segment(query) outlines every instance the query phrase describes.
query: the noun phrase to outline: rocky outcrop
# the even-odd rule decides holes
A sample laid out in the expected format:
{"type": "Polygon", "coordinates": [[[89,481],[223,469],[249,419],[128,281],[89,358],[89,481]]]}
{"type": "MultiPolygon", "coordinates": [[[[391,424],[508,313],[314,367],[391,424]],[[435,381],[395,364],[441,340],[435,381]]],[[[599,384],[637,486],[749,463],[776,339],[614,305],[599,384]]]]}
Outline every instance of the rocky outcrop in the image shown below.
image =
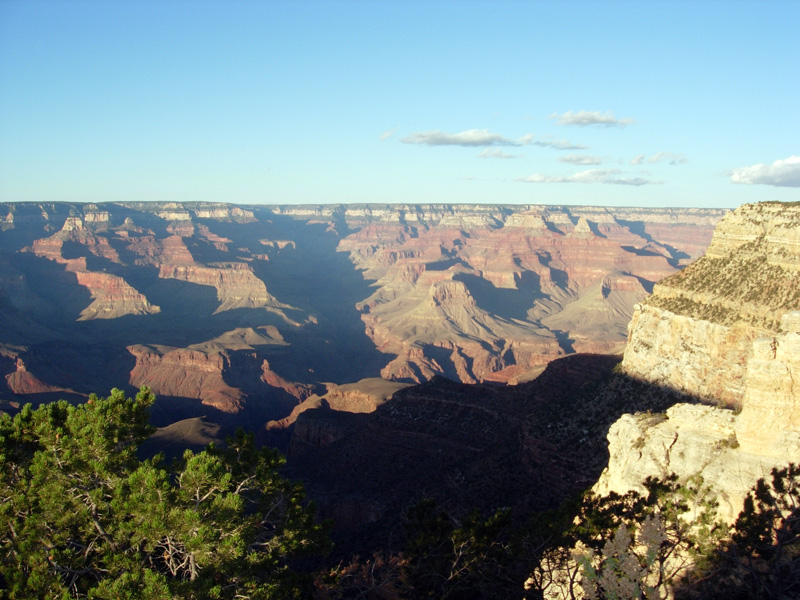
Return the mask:
{"type": "Polygon", "coordinates": [[[800,460],[800,383],[800,311],[784,315],[786,332],[772,338],[761,338],[754,343],[755,349],[746,369],[746,386],[741,414],[729,409],[703,405],[679,404],[660,414],[625,415],[613,425],[608,434],[610,459],[608,467],[594,489],[602,495],[611,491],[622,493],[630,489],[644,490],[642,483],[647,476],[662,477],[675,472],[684,481],[697,476],[713,490],[720,504],[719,515],[731,523],[741,510],[745,496],[759,478],[768,476],[772,468],[800,460]]]}
{"type": "Polygon", "coordinates": [[[63,388],[45,383],[28,370],[22,358],[15,356],[15,371],[6,375],[5,377],[7,385],[11,392],[17,395],[44,394],[55,392],[68,391],[63,388]]]}
{"type": "Polygon", "coordinates": [[[262,363],[261,372],[262,370],[261,381],[274,388],[282,389],[301,402],[313,395],[318,386],[298,383],[290,381],[281,376],[272,369],[268,361],[265,358],[262,363]]]}
{"type": "Polygon", "coordinates": [[[171,264],[162,265],[159,274],[159,278],[174,279],[214,287],[217,291],[217,297],[220,303],[215,313],[241,308],[286,307],[269,294],[264,283],[255,276],[250,266],[245,263],[220,263],[207,266],[192,265],[182,266],[171,264]]]}
{"type": "Polygon", "coordinates": [[[630,337],[625,352],[624,369],[630,375],[658,384],[678,388],[689,394],[730,405],[740,405],[745,394],[747,361],[752,357],[754,339],[781,332],[781,317],[788,311],[800,309],[800,237],[800,207],[773,203],[742,206],[726,217],[715,230],[708,254],[682,271],[656,285],[653,294],[645,304],[636,308],[629,327],[630,337]]]}
{"type": "Polygon", "coordinates": [[[760,338],[755,341],[752,355],[747,364],[746,389],[741,415],[737,419],[737,437],[742,451],[779,460],[787,459],[800,461],[800,310],[784,314],[781,320],[782,332],[774,336],[760,338]]]}
{"type": "Polygon", "coordinates": [[[107,319],[112,319],[127,315],[148,315],[160,312],[160,307],[150,303],[145,296],[137,291],[122,278],[113,274],[104,272],[90,272],[85,267],[85,259],[77,259],[67,265],[67,271],[75,273],[78,284],[88,289],[91,296],[91,303],[81,312],[78,320],[107,319]]]}
{"type": "Polygon", "coordinates": [[[90,254],[114,263],[121,263],[118,254],[105,238],[97,236],[85,229],[83,221],[77,217],[67,217],[61,231],[51,237],[35,241],[31,250],[38,256],[65,265],[65,281],[71,280],[68,274],[74,274],[74,280],[89,291],[91,302],[80,313],[78,320],[112,319],[128,315],[145,315],[158,313],[161,308],[150,303],[145,296],[136,290],[121,277],[105,271],[92,271],[87,267],[87,257],[71,258],[64,258],[64,245],[70,243],[86,248],[90,254]]]}
{"type": "Polygon", "coordinates": [[[127,350],[137,361],[130,372],[129,384],[136,387],[147,385],[158,395],[199,400],[203,404],[231,414],[242,411],[249,397],[256,397],[262,405],[277,402],[281,404],[291,401],[291,405],[306,398],[316,390],[316,386],[298,384],[288,381],[272,370],[263,355],[271,349],[288,346],[274,325],[257,328],[236,328],[207,341],[184,348],[140,344],[128,346],[127,350]]]}
{"type": "Polygon", "coordinates": [[[731,523],[740,512],[745,495],[760,477],[768,476],[771,468],[800,460],[800,264],[800,206],[772,204],[744,206],[727,216],[716,229],[708,255],[656,287],[653,296],[636,309],[630,327],[630,337],[624,356],[623,371],[637,379],[672,388],[715,405],[677,404],[662,414],[624,415],[608,432],[610,463],[594,490],[601,492],[641,489],[645,476],[662,476],[674,472],[684,481],[697,476],[718,495],[720,516],[731,523]]]}
{"type": "MultiPolygon", "coordinates": [[[[410,385],[377,378],[371,378],[354,383],[331,387],[326,393],[310,395],[294,408],[289,416],[280,420],[268,422],[266,426],[267,430],[285,429],[294,424],[300,414],[310,409],[327,408],[336,411],[352,413],[371,413],[387,401],[398,391],[410,385]]],[[[315,442],[310,438],[306,439],[303,428],[295,431],[293,435],[294,443],[306,446],[314,446],[315,442]]]]}
{"type": "Polygon", "coordinates": [[[136,387],[148,386],[158,395],[198,399],[205,405],[211,406],[227,413],[235,413],[243,408],[244,396],[240,390],[227,384],[222,373],[230,366],[229,356],[223,352],[208,352],[190,349],[134,345],[128,347],[128,351],[135,357],[136,363],[130,374],[129,384],[136,387]]]}
{"type": "Polygon", "coordinates": [[[624,354],[624,368],[627,373],[655,384],[674,388],[709,401],[717,401],[730,406],[741,406],[745,390],[745,377],[748,359],[752,352],[753,342],[765,332],[743,324],[729,326],[670,312],[652,305],[647,304],[636,307],[630,324],[631,332],[624,354]]]}

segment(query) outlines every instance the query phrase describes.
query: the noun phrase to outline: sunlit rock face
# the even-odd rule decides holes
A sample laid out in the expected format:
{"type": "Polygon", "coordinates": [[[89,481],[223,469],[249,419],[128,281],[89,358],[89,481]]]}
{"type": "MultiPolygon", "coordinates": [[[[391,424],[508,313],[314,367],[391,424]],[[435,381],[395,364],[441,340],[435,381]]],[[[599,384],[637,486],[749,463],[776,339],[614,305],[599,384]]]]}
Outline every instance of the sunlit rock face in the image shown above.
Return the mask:
{"type": "Polygon", "coordinates": [[[745,395],[748,361],[753,355],[754,341],[761,337],[770,337],[782,331],[782,319],[787,312],[800,309],[800,207],[775,203],[742,206],[728,215],[717,227],[707,254],[689,267],[655,285],[654,293],[643,305],[636,308],[629,327],[630,335],[625,351],[624,369],[632,376],[683,390],[690,394],[731,405],[740,405],[745,395]]]}
{"type": "Polygon", "coordinates": [[[746,377],[747,382],[741,415],[737,419],[737,438],[743,451],[780,460],[786,458],[800,459],[800,310],[783,314],[781,321],[781,333],[771,337],[762,337],[755,341],[751,357],[748,361],[746,377]]]}
{"type": "Polygon", "coordinates": [[[739,513],[746,493],[760,477],[767,477],[773,467],[800,461],[800,253],[798,243],[800,228],[800,206],[772,203],[742,206],[719,223],[706,256],[655,287],[654,294],[634,312],[622,368],[631,377],[677,389],[714,406],[678,404],[662,415],[625,415],[609,431],[610,464],[595,489],[600,492],[641,489],[645,476],[662,476],[674,472],[685,481],[698,474],[719,495],[721,516],[731,522],[739,513]]]}
{"type": "MultiPolygon", "coordinates": [[[[635,304],[645,298],[655,282],[672,273],[705,248],[711,229],[723,214],[718,212],[576,207],[428,207],[398,206],[355,211],[344,210],[341,217],[354,231],[338,244],[367,279],[374,280],[374,293],[359,304],[368,335],[381,350],[398,355],[381,373],[386,378],[422,381],[437,373],[466,382],[523,380],[551,359],[572,352],[622,352],[627,336],[626,328],[635,304]],[[665,242],[650,235],[651,228],[664,234],[665,242]]],[[[323,217],[324,208],[314,216],[323,217]]]]}
{"type": "MultiPolygon", "coordinates": [[[[86,260],[94,258],[114,264],[122,264],[118,254],[106,237],[96,235],[84,225],[84,221],[79,217],[71,217],[65,219],[61,230],[51,237],[35,240],[32,246],[33,253],[37,256],[64,265],[62,278],[67,281],[71,280],[87,290],[92,302],[80,312],[78,320],[105,319],[113,319],[127,315],[145,315],[158,313],[161,308],[150,303],[146,297],[135,289],[120,276],[101,270],[91,270],[86,260]],[[75,257],[77,253],[85,256],[75,257]]],[[[90,212],[89,223],[107,223],[106,215],[90,212]]]]}

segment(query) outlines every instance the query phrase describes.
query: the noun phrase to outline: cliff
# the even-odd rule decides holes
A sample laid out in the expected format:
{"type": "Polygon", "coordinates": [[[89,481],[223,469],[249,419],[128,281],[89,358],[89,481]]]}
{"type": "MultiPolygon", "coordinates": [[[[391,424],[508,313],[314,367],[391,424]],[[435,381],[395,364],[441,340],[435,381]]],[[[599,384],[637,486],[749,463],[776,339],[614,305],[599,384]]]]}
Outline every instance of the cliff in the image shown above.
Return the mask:
{"type": "Polygon", "coordinates": [[[724,218],[718,226],[706,256],[656,286],[653,295],[634,312],[622,368],[630,377],[672,388],[712,405],[677,404],[662,414],[624,415],[608,432],[610,463],[594,490],[602,493],[642,488],[641,483],[647,475],[661,476],[674,472],[683,480],[698,475],[718,494],[721,516],[731,522],[741,509],[745,493],[774,467],[790,461],[800,462],[800,206],[769,203],[743,206],[724,218]]]}
{"type": "Polygon", "coordinates": [[[146,315],[160,312],[160,307],[150,303],[145,296],[136,290],[121,277],[109,272],[89,270],[87,262],[88,258],[103,259],[111,263],[120,263],[119,255],[106,238],[96,235],[85,227],[84,222],[80,217],[70,216],[65,220],[61,230],[52,236],[34,241],[32,251],[37,256],[64,265],[64,272],[58,274],[63,281],[74,281],[89,292],[91,303],[81,311],[78,320],[104,319],[112,319],[128,315],[146,315]],[[75,253],[85,255],[74,257],[75,253]]]}

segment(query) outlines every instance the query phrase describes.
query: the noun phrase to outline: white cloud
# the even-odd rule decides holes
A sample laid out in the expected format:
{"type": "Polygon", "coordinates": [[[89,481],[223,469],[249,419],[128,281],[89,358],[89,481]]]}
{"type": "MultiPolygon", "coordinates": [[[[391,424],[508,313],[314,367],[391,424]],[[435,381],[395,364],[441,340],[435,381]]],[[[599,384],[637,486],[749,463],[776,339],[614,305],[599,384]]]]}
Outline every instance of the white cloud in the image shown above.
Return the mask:
{"type": "Polygon", "coordinates": [[[581,150],[589,148],[582,145],[572,143],[566,140],[555,139],[551,137],[544,138],[546,139],[533,142],[532,143],[538,146],[554,148],[560,150],[581,150]]]}
{"type": "Polygon", "coordinates": [[[662,183],[639,177],[619,177],[623,173],[618,169],[589,169],[572,174],[568,176],[550,176],[542,174],[536,174],[526,177],[516,179],[516,181],[531,183],[595,183],[637,186],[662,183]]]}
{"type": "Polygon", "coordinates": [[[672,166],[687,163],[688,159],[682,154],[678,154],[670,152],[662,151],[646,159],[645,153],[637,156],[629,161],[631,165],[640,165],[646,162],[650,164],[667,163],[672,166]]]}
{"type": "Polygon", "coordinates": [[[489,158],[510,159],[517,158],[521,155],[509,154],[499,149],[495,149],[491,150],[487,148],[479,154],[477,156],[480,158],[489,158]]]}
{"type": "Polygon", "coordinates": [[[741,184],[757,184],[770,185],[778,187],[800,187],[800,156],[791,156],[785,159],[777,160],[770,165],[761,164],[733,169],[731,173],[731,182],[741,184]]]}
{"type": "Polygon", "coordinates": [[[571,154],[557,159],[561,162],[565,162],[580,165],[598,165],[603,163],[604,161],[603,157],[587,155],[582,155],[571,154]]]}
{"type": "Polygon", "coordinates": [[[404,138],[400,141],[405,143],[435,146],[451,145],[472,147],[491,146],[520,146],[528,144],[532,136],[524,136],[520,141],[502,137],[498,134],[492,133],[485,129],[481,130],[473,129],[453,134],[448,133],[438,130],[415,133],[404,138]]]}
{"type": "Polygon", "coordinates": [[[584,111],[582,110],[577,112],[569,111],[560,115],[555,113],[549,117],[553,119],[558,119],[558,124],[563,125],[576,125],[581,126],[598,125],[606,127],[623,127],[634,122],[634,120],[629,118],[617,119],[611,111],[604,113],[597,111],[584,111]]]}
{"type": "Polygon", "coordinates": [[[394,128],[386,131],[380,135],[380,141],[384,141],[390,138],[398,129],[398,127],[394,128]]]}
{"type": "Polygon", "coordinates": [[[667,162],[671,165],[686,164],[688,161],[683,154],[677,154],[669,152],[661,151],[646,160],[648,163],[655,164],[663,162],[667,162]]]}

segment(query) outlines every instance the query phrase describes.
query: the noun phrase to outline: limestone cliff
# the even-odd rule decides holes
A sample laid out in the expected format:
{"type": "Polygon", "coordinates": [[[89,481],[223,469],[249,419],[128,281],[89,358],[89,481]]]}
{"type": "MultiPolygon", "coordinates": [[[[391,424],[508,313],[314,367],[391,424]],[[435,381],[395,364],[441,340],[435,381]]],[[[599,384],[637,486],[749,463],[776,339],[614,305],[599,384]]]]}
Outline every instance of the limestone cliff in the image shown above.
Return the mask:
{"type": "Polygon", "coordinates": [[[683,480],[698,475],[719,494],[720,515],[730,522],[739,514],[745,494],[759,478],[768,475],[772,467],[800,460],[800,206],[768,203],[742,206],[719,223],[706,256],[656,286],[653,295],[633,313],[622,370],[632,377],[679,390],[716,406],[679,404],[660,414],[624,415],[609,431],[610,464],[594,489],[600,493],[642,488],[641,483],[647,475],[662,476],[674,471],[683,480]]]}

